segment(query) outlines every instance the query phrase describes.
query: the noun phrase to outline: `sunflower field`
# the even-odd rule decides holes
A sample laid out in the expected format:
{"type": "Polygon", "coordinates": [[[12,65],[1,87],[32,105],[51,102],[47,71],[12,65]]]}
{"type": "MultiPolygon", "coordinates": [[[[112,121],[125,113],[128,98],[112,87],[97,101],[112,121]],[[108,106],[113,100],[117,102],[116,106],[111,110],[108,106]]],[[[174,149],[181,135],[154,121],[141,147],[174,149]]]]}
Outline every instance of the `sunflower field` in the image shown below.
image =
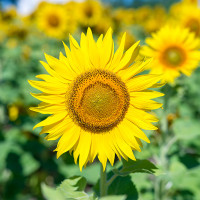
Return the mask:
{"type": "Polygon", "coordinates": [[[18,12],[18,6],[0,7],[0,193],[0,200],[71,200],[75,199],[90,200],[200,200],[200,59],[200,7],[197,0],[168,1],[160,0],[110,1],[85,0],[81,1],[67,1],[60,3],[46,1],[40,2],[34,11],[25,16],[18,12]]]}

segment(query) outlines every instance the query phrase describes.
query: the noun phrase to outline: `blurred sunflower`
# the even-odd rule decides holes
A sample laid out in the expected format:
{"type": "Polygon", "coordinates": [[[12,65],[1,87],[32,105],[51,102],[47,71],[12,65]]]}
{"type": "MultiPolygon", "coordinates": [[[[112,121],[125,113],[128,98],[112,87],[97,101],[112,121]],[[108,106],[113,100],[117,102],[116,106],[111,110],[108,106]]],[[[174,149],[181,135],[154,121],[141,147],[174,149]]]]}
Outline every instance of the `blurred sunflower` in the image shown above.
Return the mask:
{"type": "Polygon", "coordinates": [[[96,33],[100,34],[103,33],[103,34],[106,33],[109,27],[113,27],[113,22],[111,18],[112,17],[107,16],[103,16],[99,22],[99,23],[95,25],[94,29],[96,33]]]}
{"type": "Polygon", "coordinates": [[[189,1],[184,1],[175,4],[171,6],[170,11],[171,18],[170,16],[169,20],[169,24],[173,24],[175,27],[176,25],[181,26],[187,28],[189,28],[192,33],[193,31],[198,38],[200,35],[200,9],[194,4],[187,2],[189,1]]]}
{"type": "Polygon", "coordinates": [[[137,24],[143,24],[146,20],[150,18],[152,14],[152,10],[150,6],[142,6],[138,8],[135,10],[135,19],[137,24]]]}
{"type": "Polygon", "coordinates": [[[158,121],[156,117],[145,111],[156,109],[163,105],[151,100],[164,94],[147,89],[150,88],[159,87],[160,75],[136,75],[141,72],[150,61],[142,62],[133,62],[138,53],[139,47],[139,41],[133,45],[123,54],[126,35],[124,33],[119,47],[114,54],[114,43],[112,37],[112,31],[110,28],[105,36],[101,35],[96,43],[89,27],[86,36],[83,32],[81,36],[80,46],[70,34],[70,49],[64,44],[67,58],[61,52],[59,60],[46,54],[47,63],[41,62],[50,75],[45,74],[36,76],[44,81],[28,81],[32,86],[42,91],[43,93],[31,95],[43,102],[36,107],[31,108],[31,110],[45,114],[53,114],[43,121],[37,124],[34,128],[43,126],[41,133],[50,133],[46,137],[47,140],[55,140],[60,138],[56,149],[57,153],[57,157],[68,151],[73,152],[75,163],[77,163],[78,156],[80,169],[88,163],[88,161],[92,162],[97,155],[105,170],[107,158],[113,166],[116,154],[120,160],[121,156],[126,160],[129,158],[135,160],[132,149],[140,151],[141,139],[149,143],[150,141],[141,129],[148,130],[154,130],[158,129],[151,123],[158,121]]]}
{"type": "Polygon", "coordinates": [[[44,6],[39,6],[39,8],[36,13],[36,22],[38,26],[39,29],[43,31],[46,35],[60,39],[65,37],[68,32],[73,32],[75,29],[76,24],[72,22],[74,21],[73,20],[72,16],[69,16],[65,9],[65,7],[61,5],[45,3],[46,4],[41,4],[44,6]]]}
{"type": "Polygon", "coordinates": [[[198,0],[183,0],[184,3],[189,3],[194,5],[198,5],[198,0]]]}
{"type": "Polygon", "coordinates": [[[88,26],[92,27],[96,25],[100,21],[103,11],[103,9],[101,5],[98,1],[91,0],[87,0],[79,4],[79,13],[78,17],[79,23],[83,26],[88,27],[88,26]]]}
{"type": "Polygon", "coordinates": [[[13,6],[11,7],[10,8],[6,10],[1,13],[3,21],[7,23],[12,22],[17,16],[17,14],[16,7],[13,6]]]}
{"type": "Polygon", "coordinates": [[[154,34],[152,34],[152,37],[145,40],[148,46],[144,46],[141,52],[144,56],[150,57],[154,57],[154,62],[150,65],[151,73],[156,74],[163,74],[163,81],[171,82],[172,83],[176,77],[180,76],[180,72],[181,72],[188,76],[191,75],[192,71],[197,67],[200,59],[200,53],[198,50],[200,40],[196,39],[193,33],[190,33],[188,29],[178,27],[172,28],[174,27],[164,26],[161,30],[154,34]]]}
{"type": "Polygon", "coordinates": [[[14,121],[17,120],[17,119],[19,115],[19,109],[17,105],[12,105],[8,107],[8,116],[10,120],[10,121],[14,121]]]}
{"type": "Polygon", "coordinates": [[[114,13],[113,18],[116,24],[116,26],[122,25],[123,27],[125,23],[126,26],[127,25],[131,25],[135,23],[135,10],[133,9],[127,9],[119,8],[121,9],[117,9],[114,13]]]}
{"type": "Polygon", "coordinates": [[[6,29],[6,33],[7,37],[11,38],[15,38],[19,40],[25,40],[27,37],[29,32],[28,31],[27,27],[22,24],[9,24],[11,25],[7,25],[6,29]]]}
{"type": "Polygon", "coordinates": [[[182,10],[179,21],[179,24],[190,29],[190,31],[195,33],[195,35],[199,37],[200,35],[200,9],[197,7],[193,5],[184,4],[186,5],[182,7],[182,10]]]}
{"type": "Polygon", "coordinates": [[[156,7],[152,8],[152,12],[150,16],[146,18],[147,19],[141,22],[144,27],[144,28],[147,33],[151,33],[159,30],[163,25],[164,24],[165,24],[167,17],[166,11],[165,11],[164,7],[160,6],[154,6],[156,7]]]}

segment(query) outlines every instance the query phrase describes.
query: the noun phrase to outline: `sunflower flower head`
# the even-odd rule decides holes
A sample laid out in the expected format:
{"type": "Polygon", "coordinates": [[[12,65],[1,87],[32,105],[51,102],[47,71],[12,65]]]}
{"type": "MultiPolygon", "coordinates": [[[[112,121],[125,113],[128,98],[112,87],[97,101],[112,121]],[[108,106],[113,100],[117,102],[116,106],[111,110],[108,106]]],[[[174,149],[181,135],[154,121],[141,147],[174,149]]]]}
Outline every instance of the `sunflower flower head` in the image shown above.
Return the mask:
{"type": "Polygon", "coordinates": [[[38,8],[35,15],[36,23],[39,29],[43,32],[48,36],[60,39],[64,38],[65,35],[70,32],[74,32],[76,29],[76,25],[74,15],[71,14],[66,8],[67,7],[58,4],[42,3],[38,8]]]}
{"type": "Polygon", "coordinates": [[[80,169],[88,163],[93,162],[96,156],[105,168],[108,159],[113,166],[116,154],[121,161],[121,158],[135,160],[133,150],[141,151],[140,147],[142,146],[141,139],[149,143],[150,141],[141,129],[148,130],[156,130],[157,128],[151,123],[158,121],[157,118],[146,111],[156,109],[163,105],[151,100],[164,94],[148,89],[160,86],[161,75],[136,75],[145,69],[151,59],[145,61],[134,61],[138,54],[139,48],[139,42],[135,43],[124,53],[125,40],[126,34],[123,35],[119,47],[114,54],[114,43],[112,37],[112,29],[108,30],[104,38],[102,34],[95,42],[91,29],[88,28],[87,34],[82,33],[79,45],[75,39],[70,35],[70,49],[64,44],[66,56],[61,53],[59,59],[45,54],[47,63],[41,62],[49,74],[44,74],[35,76],[43,81],[28,81],[32,86],[42,91],[40,94],[31,94],[36,98],[42,101],[37,107],[32,107],[31,110],[45,114],[52,114],[33,128],[42,127],[41,134],[48,133],[46,140],[55,140],[60,138],[55,151],[57,151],[57,157],[68,151],[72,153],[76,164],[79,158],[80,169]]]}
{"type": "MultiPolygon", "coordinates": [[[[175,8],[178,7],[179,11],[179,15],[178,15],[174,13],[174,17],[175,23],[180,25],[181,26],[189,29],[190,31],[194,33],[196,37],[200,37],[200,9],[196,6],[193,4],[185,3],[183,2],[176,5],[175,3],[175,8]]],[[[173,6],[171,9],[173,14],[173,6]]],[[[176,12],[177,14],[177,9],[176,12]]]]}
{"type": "Polygon", "coordinates": [[[156,74],[163,74],[163,81],[170,82],[168,83],[173,83],[175,79],[181,75],[181,73],[185,74],[185,75],[189,76],[198,65],[200,58],[200,52],[198,51],[199,43],[199,39],[195,38],[195,35],[185,28],[165,26],[159,31],[152,35],[152,37],[146,39],[147,46],[144,46],[141,52],[144,56],[150,57],[154,57],[154,62],[150,64],[151,73],[156,74]]]}

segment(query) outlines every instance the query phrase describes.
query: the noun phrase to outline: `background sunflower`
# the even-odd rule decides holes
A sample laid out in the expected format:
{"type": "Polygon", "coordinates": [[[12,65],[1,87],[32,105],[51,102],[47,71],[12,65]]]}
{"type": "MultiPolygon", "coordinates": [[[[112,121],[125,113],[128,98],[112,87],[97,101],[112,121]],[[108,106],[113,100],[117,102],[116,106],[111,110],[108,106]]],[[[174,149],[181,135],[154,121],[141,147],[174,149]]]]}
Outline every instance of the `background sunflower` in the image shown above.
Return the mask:
{"type": "Polygon", "coordinates": [[[188,29],[177,27],[173,27],[165,26],[158,32],[152,35],[152,38],[146,38],[146,42],[149,46],[144,46],[142,53],[145,56],[150,57],[154,57],[154,61],[150,67],[151,73],[156,74],[163,74],[164,76],[163,81],[172,82],[179,76],[180,76],[180,72],[184,73],[185,75],[190,76],[192,72],[198,65],[200,58],[200,52],[198,51],[200,39],[196,39],[194,34],[190,33],[188,29]]]}
{"type": "Polygon", "coordinates": [[[43,6],[40,6],[35,15],[36,21],[37,24],[39,29],[49,36],[61,39],[65,37],[67,33],[72,32],[76,29],[76,22],[73,18],[73,16],[69,10],[67,10],[67,7],[64,7],[56,4],[54,5],[47,3],[43,3],[43,6]]]}

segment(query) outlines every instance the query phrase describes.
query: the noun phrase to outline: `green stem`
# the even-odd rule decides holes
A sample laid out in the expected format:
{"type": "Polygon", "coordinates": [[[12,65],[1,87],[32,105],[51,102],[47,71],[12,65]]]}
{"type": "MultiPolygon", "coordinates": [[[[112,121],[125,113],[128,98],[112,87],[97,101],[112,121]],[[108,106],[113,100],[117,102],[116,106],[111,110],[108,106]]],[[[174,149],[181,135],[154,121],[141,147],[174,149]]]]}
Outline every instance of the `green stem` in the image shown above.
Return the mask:
{"type": "Polygon", "coordinates": [[[100,196],[102,197],[107,195],[107,184],[106,180],[107,182],[106,170],[106,168],[104,172],[103,170],[103,167],[101,163],[100,165],[100,196]]]}
{"type": "Polygon", "coordinates": [[[112,183],[118,176],[119,175],[115,174],[107,181],[107,189],[112,183]]]}
{"type": "MultiPolygon", "coordinates": [[[[168,100],[171,94],[171,88],[167,85],[163,88],[164,90],[165,95],[164,98],[164,106],[163,115],[160,122],[161,122],[160,126],[161,130],[161,133],[160,148],[159,162],[165,172],[166,174],[168,170],[168,161],[167,157],[168,149],[165,149],[169,147],[167,146],[166,148],[167,139],[169,136],[169,131],[168,122],[167,118],[168,100]]],[[[161,200],[165,199],[165,191],[166,193],[164,186],[165,186],[165,182],[162,178],[158,177],[157,176],[155,183],[154,190],[155,188],[155,197],[154,195],[155,200],[161,200]]]]}

